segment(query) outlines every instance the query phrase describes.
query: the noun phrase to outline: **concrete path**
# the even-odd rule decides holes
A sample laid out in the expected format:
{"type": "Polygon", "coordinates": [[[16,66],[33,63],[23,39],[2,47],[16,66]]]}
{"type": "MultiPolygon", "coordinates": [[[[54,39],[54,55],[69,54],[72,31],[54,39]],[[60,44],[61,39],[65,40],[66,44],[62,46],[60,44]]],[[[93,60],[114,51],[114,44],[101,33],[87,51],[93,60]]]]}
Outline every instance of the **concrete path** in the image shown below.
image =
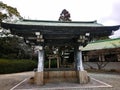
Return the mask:
{"type": "Polygon", "coordinates": [[[31,76],[35,73],[31,72],[22,72],[24,73],[20,73],[8,74],[0,74],[0,90],[9,90],[16,85],[22,81],[26,78],[32,77],[31,76]]]}
{"type": "MultiPolygon", "coordinates": [[[[72,88],[65,88],[61,86],[62,87],[61,89],[59,88],[53,89],[56,90],[120,90],[120,75],[118,74],[110,74],[112,73],[107,74],[103,73],[105,74],[101,73],[89,73],[90,77],[96,79],[94,80],[99,80],[104,83],[108,84],[106,85],[110,85],[113,87],[103,87],[87,88],[74,88],[76,87],[72,88]]],[[[34,72],[26,72],[22,73],[8,74],[0,75],[0,90],[14,90],[14,87],[19,84],[21,83],[19,82],[25,82],[23,81],[28,79],[26,78],[29,78],[34,75],[34,72]]],[[[39,89],[41,88],[37,88],[35,89],[30,89],[33,90],[51,90],[47,88],[43,88],[39,89]]],[[[62,85],[70,87],[69,85],[71,84],[63,83],[65,84],[60,84],[58,85],[62,85]]],[[[46,85],[51,85],[49,84],[48,84],[46,85]]]]}

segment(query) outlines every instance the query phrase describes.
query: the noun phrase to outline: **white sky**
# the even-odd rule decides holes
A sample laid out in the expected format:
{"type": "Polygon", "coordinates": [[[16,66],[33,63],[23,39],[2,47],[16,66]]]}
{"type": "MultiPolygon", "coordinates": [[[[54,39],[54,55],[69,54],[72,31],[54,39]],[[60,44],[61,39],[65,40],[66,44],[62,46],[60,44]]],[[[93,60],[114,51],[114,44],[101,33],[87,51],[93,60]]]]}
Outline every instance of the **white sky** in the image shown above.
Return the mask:
{"type": "MultiPolygon", "coordinates": [[[[16,7],[19,12],[20,12],[21,16],[27,19],[47,20],[58,20],[59,17],[61,12],[63,9],[67,9],[70,12],[72,21],[89,21],[96,20],[104,25],[120,25],[120,0],[1,0],[2,2],[14,7],[16,7]]],[[[120,30],[119,33],[120,35],[120,30]]]]}
{"type": "MultiPolygon", "coordinates": [[[[116,11],[118,11],[117,8],[120,12],[120,0],[0,0],[7,4],[17,8],[21,15],[22,16],[26,18],[34,19],[47,20],[58,20],[59,17],[61,12],[63,9],[67,9],[71,14],[71,19],[74,21],[97,20],[99,21],[97,22],[102,22],[104,24],[111,25],[116,24],[120,24],[119,21],[116,20],[116,16],[118,17],[119,12],[116,11]]],[[[119,18],[120,20],[120,17],[119,18]]]]}

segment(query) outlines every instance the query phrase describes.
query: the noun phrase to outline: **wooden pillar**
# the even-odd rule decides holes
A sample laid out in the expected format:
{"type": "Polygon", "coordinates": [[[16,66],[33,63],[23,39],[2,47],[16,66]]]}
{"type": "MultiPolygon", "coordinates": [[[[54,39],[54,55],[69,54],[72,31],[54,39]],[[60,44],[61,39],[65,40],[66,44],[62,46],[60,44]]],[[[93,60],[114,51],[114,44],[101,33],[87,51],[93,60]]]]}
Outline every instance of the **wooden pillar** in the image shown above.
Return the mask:
{"type": "Polygon", "coordinates": [[[85,57],[84,55],[84,60],[87,61],[89,61],[89,57],[86,55],[85,57]]]}
{"type": "Polygon", "coordinates": [[[82,59],[82,51],[79,49],[77,52],[77,65],[78,75],[79,83],[81,84],[85,84],[89,82],[90,81],[88,75],[87,76],[87,71],[84,70],[82,59]]]}
{"type": "Polygon", "coordinates": [[[85,61],[89,61],[89,58],[87,54],[85,57],[85,61]]]}
{"type": "Polygon", "coordinates": [[[51,59],[49,57],[49,70],[51,67],[51,59]]]}
{"type": "Polygon", "coordinates": [[[102,55],[101,58],[102,56],[102,61],[105,61],[105,57],[103,53],[102,55]]]}
{"type": "Polygon", "coordinates": [[[104,55],[102,54],[103,55],[99,55],[99,63],[101,61],[105,61],[104,55]]]}
{"type": "Polygon", "coordinates": [[[57,59],[57,68],[59,68],[59,60],[60,60],[58,56],[56,57],[57,59]]]}
{"type": "Polygon", "coordinates": [[[37,85],[43,85],[44,83],[44,78],[43,80],[44,75],[43,77],[44,73],[44,70],[43,72],[44,66],[44,51],[42,45],[39,49],[38,47],[38,67],[36,73],[35,71],[34,83],[37,85]]]}

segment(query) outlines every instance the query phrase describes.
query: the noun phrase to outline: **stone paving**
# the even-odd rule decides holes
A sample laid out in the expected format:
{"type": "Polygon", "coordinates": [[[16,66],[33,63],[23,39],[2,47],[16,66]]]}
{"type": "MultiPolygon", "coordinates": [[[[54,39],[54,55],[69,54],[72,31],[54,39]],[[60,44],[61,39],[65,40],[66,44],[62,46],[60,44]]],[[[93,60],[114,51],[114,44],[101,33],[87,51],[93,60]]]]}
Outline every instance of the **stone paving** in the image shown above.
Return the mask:
{"type": "Polygon", "coordinates": [[[57,89],[61,90],[62,88],[62,90],[67,89],[80,89],[87,88],[85,89],[89,88],[93,88],[104,87],[112,87],[112,86],[105,83],[101,81],[97,80],[93,78],[91,78],[91,81],[87,84],[80,84],[76,82],[56,82],[52,83],[54,82],[50,83],[44,83],[46,84],[42,86],[38,86],[33,84],[29,84],[27,79],[24,80],[20,85],[15,88],[15,90],[26,89],[32,90],[30,89],[36,90],[40,89],[41,90],[59,90],[57,89]]]}
{"type": "MultiPolygon", "coordinates": [[[[93,88],[89,87],[83,87],[83,85],[81,85],[74,83],[70,84],[72,83],[61,83],[49,84],[51,83],[46,84],[46,86],[41,87],[37,86],[36,88],[32,88],[31,89],[32,85],[28,86],[30,88],[26,89],[21,89],[24,90],[29,90],[27,89],[32,90],[120,90],[120,76],[119,74],[107,73],[89,73],[90,77],[93,78],[94,78],[103,82],[107,83],[107,84],[112,86],[113,87],[109,87],[104,84],[102,85],[102,83],[98,85],[99,84],[95,83],[96,85],[97,86],[103,86],[105,87],[91,87],[93,88]],[[53,88],[50,88],[51,87],[53,88]]],[[[25,73],[10,74],[0,75],[0,90],[21,90],[17,88],[19,87],[21,87],[19,86],[27,82],[27,80],[26,78],[29,78],[35,74],[32,72],[23,72],[25,73]],[[16,87],[16,88],[12,88],[22,81],[25,80],[26,80],[26,81],[20,84],[20,85],[16,87]]]]}

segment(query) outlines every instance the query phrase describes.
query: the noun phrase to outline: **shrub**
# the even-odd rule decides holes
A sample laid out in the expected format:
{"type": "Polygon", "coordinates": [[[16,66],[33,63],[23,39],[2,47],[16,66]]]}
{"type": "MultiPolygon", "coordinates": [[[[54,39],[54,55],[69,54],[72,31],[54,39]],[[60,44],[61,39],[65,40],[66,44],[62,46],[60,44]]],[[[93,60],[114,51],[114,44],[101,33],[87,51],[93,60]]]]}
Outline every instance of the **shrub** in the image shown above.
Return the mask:
{"type": "Polygon", "coordinates": [[[57,60],[53,59],[55,60],[51,60],[51,68],[57,68],[57,60]]]}
{"type": "Polygon", "coordinates": [[[10,60],[4,59],[0,59],[0,74],[13,73],[27,71],[33,70],[37,65],[37,62],[36,62],[32,60],[10,60]]]}

